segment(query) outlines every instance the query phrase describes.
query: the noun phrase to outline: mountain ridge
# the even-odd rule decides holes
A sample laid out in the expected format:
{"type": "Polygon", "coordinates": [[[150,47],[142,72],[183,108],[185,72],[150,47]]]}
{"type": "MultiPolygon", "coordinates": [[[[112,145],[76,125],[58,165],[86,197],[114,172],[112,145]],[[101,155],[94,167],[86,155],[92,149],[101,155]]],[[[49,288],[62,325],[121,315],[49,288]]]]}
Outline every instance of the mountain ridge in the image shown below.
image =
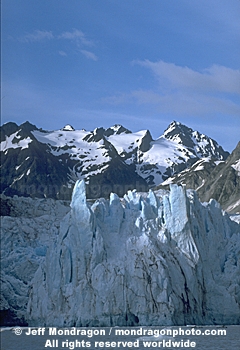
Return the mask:
{"type": "Polygon", "coordinates": [[[77,130],[69,123],[59,130],[47,131],[37,127],[29,122],[25,122],[19,126],[15,123],[10,122],[1,126],[1,144],[2,174],[1,193],[10,196],[15,195],[37,197],[45,197],[61,199],[70,199],[73,186],[77,179],[84,179],[87,185],[87,191],[89,198],[106,197],[113,191],[122,196],[127,190],[135,188],[140,191],[145,191],[161,183],[170,177],[179,173],[203,158],[207,157],[213,161],[222,161],[226,159],[229,153],[225,151],[215,140],[178,122],[173,121],[159,138],[154,140],[149,130],[144,130],[134,133],[118,123],[109,128],[97,127],[93,131],[77,130]]]}
{"type": "Polygon", "coordinates": [[[212,197],[221,204],[222,208],[230,213],[240,213],[240,165],[240,142],[238,142],[237,146],[225,161],[214,161],[207,158],[199,160],[189,168],[181,172],[175,176],[169,178],[157,187],[156,190],[169,188],[169,184],[185,185],[187,189],[195,189],[202,202],[208,202],[212,197]]]}

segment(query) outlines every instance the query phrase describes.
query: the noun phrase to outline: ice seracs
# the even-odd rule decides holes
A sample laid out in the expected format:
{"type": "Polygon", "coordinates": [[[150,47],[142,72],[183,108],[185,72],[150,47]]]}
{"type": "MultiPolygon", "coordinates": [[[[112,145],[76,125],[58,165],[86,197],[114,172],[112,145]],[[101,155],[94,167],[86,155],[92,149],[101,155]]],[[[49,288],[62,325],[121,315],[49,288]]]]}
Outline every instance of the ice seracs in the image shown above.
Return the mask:
{"type": "Polygon", "coordinates": [[[1,325],[26,325],[26,308],[28,301],[30,284],[38,268],[41,261],[45,260],[46,253],[49,246],[57,239],[60,222],[70,209],[68,203],[51,199],[34,199],[15,196],[12,198],[1,196],[1,280],[1,298],[0,303],[1,321],[1,325]]]}
{"type": "Polygon", "coordinates": [[[240,322],[240,264],[239,260],[240,242],[239,224],[233,222],[214,200],[203,206],[193,191],[188,191],[176,185],[171,185],[170,192],[156,195],[152,190],[146,196],[130,190],[121,200],[116,194],[111,194],[110,200],[100,199],[91,205],[86,199],[86,189],[83,181],[76,181],[70,211],[61,222],[59,235],[56,244],[49,248],[45,260],[40,266],[33,279],[26,317],[29,325],[86,326],[160,325],[209,324],[236,324],[240,322]]]}

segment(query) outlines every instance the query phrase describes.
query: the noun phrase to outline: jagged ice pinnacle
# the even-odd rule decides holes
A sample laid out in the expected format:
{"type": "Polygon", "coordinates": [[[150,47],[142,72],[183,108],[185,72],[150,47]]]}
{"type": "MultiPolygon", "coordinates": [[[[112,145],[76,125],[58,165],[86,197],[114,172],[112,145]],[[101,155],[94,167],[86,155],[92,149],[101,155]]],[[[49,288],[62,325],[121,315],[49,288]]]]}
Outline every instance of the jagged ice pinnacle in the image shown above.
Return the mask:
{"type": "Polygon", "coordinates": [[[206,206],[200,203],[194,191],[186,192],[185,188],[172,185],[169,193],[158,197],[151,189],[145,199],[135,191],[129,191],[122,200],[115,194],[110,194],[110,200],[100,199],[91,205],[86,200],[85,185],[84,181],[77,181],[74,188],[70,211],[61,222],[60,231],[56,246],[52,246],[48,251],[45,262],[37,270],[32,283],[32,289],[28,304],[27,321],[31,325],[84,326],[203,324],[235,324],[240,322],[240,263],[239,259],[240,243],[239,225],[229,219],[228,215],[222,211],[218,203],[212,199],[206,206]]]}

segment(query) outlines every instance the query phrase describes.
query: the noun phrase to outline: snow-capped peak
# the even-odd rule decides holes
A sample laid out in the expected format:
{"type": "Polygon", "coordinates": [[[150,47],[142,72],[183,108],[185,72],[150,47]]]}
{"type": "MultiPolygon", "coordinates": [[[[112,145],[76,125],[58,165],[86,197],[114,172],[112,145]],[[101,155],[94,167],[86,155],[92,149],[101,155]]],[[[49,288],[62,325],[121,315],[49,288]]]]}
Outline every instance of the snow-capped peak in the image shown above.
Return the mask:
{"type": "Polygon", "coordinates": [[[227,157],[228,153],[223,150],[221,146],[219,146],[217,142],[206,135],[193,130],[185,125],[178,122],[173,121],[169,126],[164,132],[163,137],[166,139],[170,140],[175,143],[186,146],[190,150],[196,155],[201,158],[203,157],[207,157],[211,156],[217,159],[221,160],[227,157]]]}
{"type": "Polygon", "coordinates": [[[176,126],[182,125],[181,124],[180,122],[172,121],[169,125],[167,129],[164,131],[164,135],[170,132],[176,128],[176,126]]]}
{"type": "Polygon", "coordinates": [[[75,129],[69,124],[67,124],[60,130],[65,131],[75,131],[75,129]]]}
{"type": "Polygon", "coordinates": [[[129,134],[132,132],[120,124],[116,124],[106,130],[105,134],[107,135],[105,136],[109,136],[115,134],[113,135],[125,134],[129,134]]]}
{"type": "Polygon", "coordinates": [[[192,133],[193,131],[192,129],[179,122],[174,121],[172,122],[171,122],[167,129],[164,132],[163,136],[167,138],[172,139],[172,137],[181,133],[185,134],[192,133]]]}
{"type": "Polygon", "coordinates": [[[115,131],[117,131],[123,126],[119,124],[115,124],[115,125],[110,128],[114,130],[115,131]]]}

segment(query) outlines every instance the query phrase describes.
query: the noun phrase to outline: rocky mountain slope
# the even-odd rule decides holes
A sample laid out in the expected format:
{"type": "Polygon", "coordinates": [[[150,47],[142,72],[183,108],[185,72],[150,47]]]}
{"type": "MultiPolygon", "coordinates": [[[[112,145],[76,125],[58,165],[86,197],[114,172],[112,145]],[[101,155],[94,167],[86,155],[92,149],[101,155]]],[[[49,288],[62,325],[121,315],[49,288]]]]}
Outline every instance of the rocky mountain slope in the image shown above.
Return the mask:
{"type": "Polygon", "coordinates": [[[4,124],[1,128],[1,158],[2,162],[1,169],[2,174],[1,193],[11,196],[15,194],[22,196],[70,199],[73,186],[77,179],[84,179],[87,185],[87,197],[92,198],[107,197],[112,191],[121,196],[129,189],[136,189],[140,191],[145,191],[187,168],[204,157],[217,161],[225,160],[228,155],[214,140],[177,122],[172,122],[162,135],[154,141],[149,131],[145,130],[133,133],[119,124],[107,129],[97,128],[91,132],[84,130],[75,130],[71,125],[66,125],[63,129],[55,131],[45,131],[27,122],[19,126],[14,123],[4,124]]]}
{"type": "Polygon", "coordinates": [[[199,160],[191,167],[184,170],[178,174],[164,181],[157,189],[162,188],[168,188],[169,183],[174,183],[184,185],[188,188],[195,189],[197,192],[201,200],[207,202],[212,198],[216,199],[221,205],[223,209],[231,213],[240,212],[240,141],[237,146],[225,161],[214,161],[209,158],[204,158],[199,160]]]}
{"type": "Polygon", "coordinates": [[[160,190],[155,194],[151,191],[141,195],[135,191],[129,191],[122,200],[115,194],[111,194],[110,199],[99,199],[93,203],[86,201],[86,188],[83,181],[78,181],[74,188],[70,212],[65,203],[49,199],[13,198],[12,210],[19,215],[21,206],[28,217],[20,216],[13,217],[5,216],[2,222],[2,254],[3,294],[2,307],[6,318],[34,326],[44,325],[69,326],[105,326],[211,324],[239,324],[240,320],[240,225],[230,220],[229,215],[222,211],[217,202],[213,200],[204,205],[200,203],[195,193],[173,184],[169,192],[160,190]],[[65,212],[66,216],[60,221],[65,212]]]}
{"type": "Polygon", "coordinates": [[[222,206],[225,209],[229,212],[234,212],[232,213],[240,212],[240,141],[236,148],[226,160],[226,161],[221,163],[212,171],[210,175],[206,180],[201,188],[199,188],[198,193],[200,197],[203,201],[208,201],[212,198],[215,198],[222,206]]]}

